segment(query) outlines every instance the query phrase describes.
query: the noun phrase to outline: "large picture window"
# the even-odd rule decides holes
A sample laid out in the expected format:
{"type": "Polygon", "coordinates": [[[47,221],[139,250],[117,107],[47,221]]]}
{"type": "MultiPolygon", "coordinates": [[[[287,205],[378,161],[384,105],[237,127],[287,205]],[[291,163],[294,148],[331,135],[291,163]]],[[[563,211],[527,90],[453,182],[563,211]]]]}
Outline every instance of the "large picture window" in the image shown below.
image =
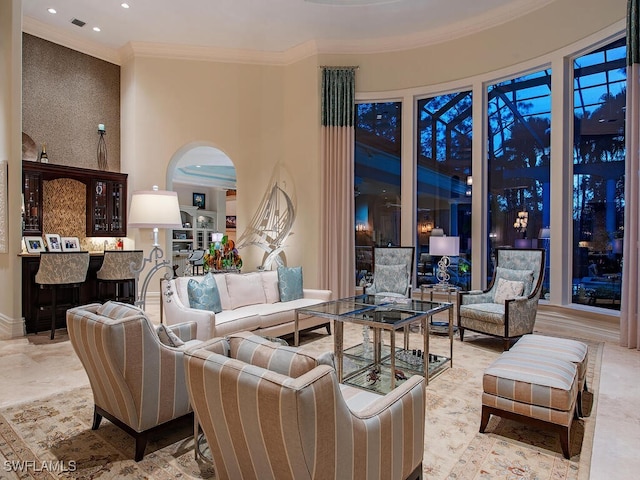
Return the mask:
{"type": "Polygon", "coordinates": [[[364,283],[372,271],[372,258],[373,246],[400,246],[401,180],[401,102],[383,102],[381,103],[363,103],[357,105],[355,133],[355,164],[354,168],[356,276],[356,285],[364,283]]]}
{"type": "Polygon", "coordinates": [[[626,47],[624,38],[575,59],[574,68],[573,219],[573,303],[593,305],[604,308],[620,309],[622,254],[622,240],[624,229],[625,118],[626,86],[626,47]]]}
{"type": "Polygon", "coordinates": [[[416,268],[418,284],[438,283],[436,276],[438,258],[429,253],[429,239],[434,235],[460,236],[460,257],[453,257],[449,270],[449,282],[464,289],[470,289],[471,269],[471,152],[472,130],[472,93],[468,90],[419,100],[417,106],[417,199],[416,268]]]}
{"type": "MultiPolygon", "coordinates": [[[[488,193],[489,243],[488,276],[492,276],[494,264],[494,248],[501,246],[528,248],[537,247],[549,248],[550,229],[550,140],[551,118],[551,71],[546,69],[491,85],[487,88],[488,102],[487,106],[488,126],[488,193]]],[[[548,293],[548,268],[544,280],[543,294],[548,293]]]]}

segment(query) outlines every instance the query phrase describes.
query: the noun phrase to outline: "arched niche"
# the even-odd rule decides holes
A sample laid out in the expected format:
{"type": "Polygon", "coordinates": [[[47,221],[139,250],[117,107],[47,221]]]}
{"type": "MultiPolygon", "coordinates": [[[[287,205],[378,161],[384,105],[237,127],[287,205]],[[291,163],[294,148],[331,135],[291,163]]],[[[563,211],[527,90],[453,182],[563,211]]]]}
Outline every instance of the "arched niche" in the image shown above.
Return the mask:
{"type": "MultiPolygon", "coordinates": [[[[202,142],[194,141],[178,149],[172,157],[167,168],[167,189],[177,192],[180,205],[190,207],[194,205],[194,193],[204,194],[204,210],[216,212],[217,221],[216,230],[227,235],[235,241],[235,229],[227,228],[226,221],[227,216],[236,216],[235,205],[237,186],[235,165],[229,156],[221,149],[209,142],[202,142]]],[[[172,237],[167,234],[167,252],[172,252],[172,237]]]]}

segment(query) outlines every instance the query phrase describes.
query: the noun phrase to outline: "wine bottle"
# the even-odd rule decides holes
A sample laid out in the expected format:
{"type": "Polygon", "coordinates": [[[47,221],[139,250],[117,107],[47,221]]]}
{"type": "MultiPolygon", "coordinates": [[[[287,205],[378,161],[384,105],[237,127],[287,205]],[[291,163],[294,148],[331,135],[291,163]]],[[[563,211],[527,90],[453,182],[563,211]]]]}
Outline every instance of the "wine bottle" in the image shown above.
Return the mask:
{"type": "Polygon", "coordinates": [[[43,143],[42,150],[40,156],[40,162],[43,163],[48,163],[48,156],[46,152],[46,143],[43,143]]]}

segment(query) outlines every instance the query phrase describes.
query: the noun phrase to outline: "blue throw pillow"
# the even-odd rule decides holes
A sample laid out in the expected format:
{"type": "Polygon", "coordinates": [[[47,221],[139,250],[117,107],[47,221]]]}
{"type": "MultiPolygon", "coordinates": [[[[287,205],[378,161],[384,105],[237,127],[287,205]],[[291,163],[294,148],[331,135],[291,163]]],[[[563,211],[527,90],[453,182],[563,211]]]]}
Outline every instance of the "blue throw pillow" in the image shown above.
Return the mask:
{"type": "Polygon", "coordinates": [[[189,279],[187,287],[189,303],[191,308],[212,311],[217,314],[222,311],[220,296],[216,282],[213,274],[209,273],[204,278],[201,283],[193,279],[189,279]]]}
{"type": "Polygon", "coordinates": [[[278,267],[278,285],[280,296],[280,301],[284,302],[303,298],[303,288],[302,267],[278,267]]]}

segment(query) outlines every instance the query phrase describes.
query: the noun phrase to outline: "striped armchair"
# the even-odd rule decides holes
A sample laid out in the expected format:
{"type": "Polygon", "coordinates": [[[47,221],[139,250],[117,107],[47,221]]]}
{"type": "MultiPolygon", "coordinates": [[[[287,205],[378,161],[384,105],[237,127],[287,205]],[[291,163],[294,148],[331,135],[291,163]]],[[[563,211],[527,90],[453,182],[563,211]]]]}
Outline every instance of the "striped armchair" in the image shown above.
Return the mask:
{"type": "Polygon", "coordinates": [[[422,460],[424,452],[425,401],[424,378],[415,375],[387,395],[383,396],[338,384],[331,357],[323,356],[317,359],[289,347],[282,347],[245,331],[226,338],[214,338],[185,353],[187,384],[193,407],[213,455],[217,479],[279,479],[284,478],[307,479],[389,479],[422,478],[422,460]]]}
{"type": "Polygon", "coordinates": [[[169,333],[163,325],[156,328],[139,308],[118,302],[108,302],[103,305],[97,303],[74,308],[67,311],[67,327],[70,340],[88,375],[94,398],[94,419],[92,429],[97,429],[103,416],[135,438],[135,460],[139,462],[143,458],[149,431],[153,428],[192,412],[186,387],[183,356],[183,350],[202,342],[196,340],[196,322],[189,322],[171,326],[169,333]],[[181,343],[185,343],[179,347],[171,346],[181,343]],[[161,342],[161,336],[167,344],[161,342]]]}

